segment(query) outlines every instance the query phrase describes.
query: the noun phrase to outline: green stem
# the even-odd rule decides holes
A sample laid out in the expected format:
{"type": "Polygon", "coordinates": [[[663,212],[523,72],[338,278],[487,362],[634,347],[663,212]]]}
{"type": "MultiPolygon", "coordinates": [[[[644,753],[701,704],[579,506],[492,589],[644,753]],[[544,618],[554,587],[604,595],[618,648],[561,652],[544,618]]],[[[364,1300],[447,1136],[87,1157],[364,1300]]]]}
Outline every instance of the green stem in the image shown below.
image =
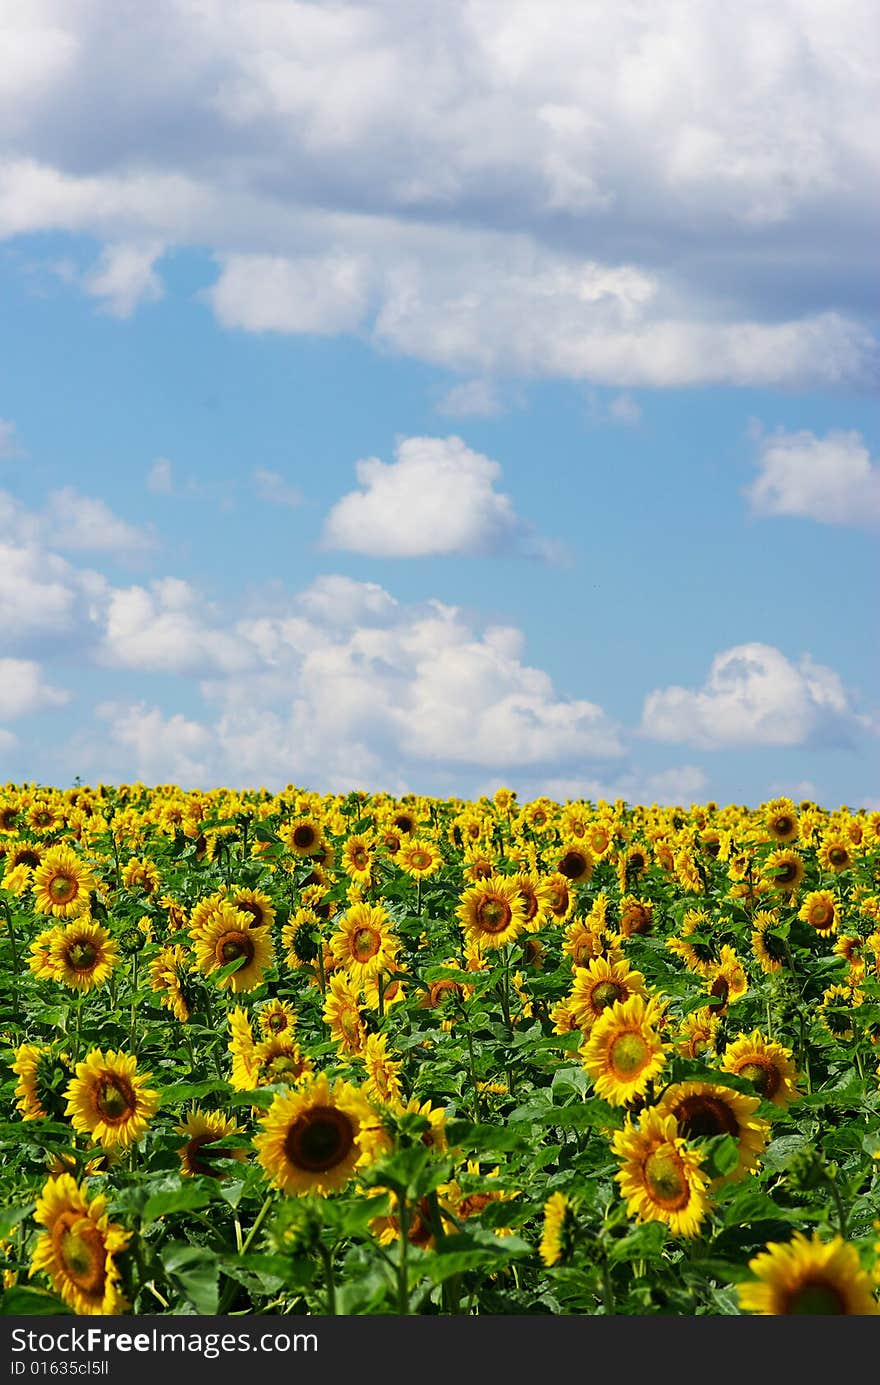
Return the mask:
{"type": "Polygon", "coordinates": [[[475,1101],[475,1116],[477,1124],[481,1123],[483,1115],[482,1104],[476,1074],[475,1058],[472,1035],[469,1022],[466,1022],[466,1029],[468,1048],[470,1073],[474,1091],[475,1101]]]}
{"type": "Polygon", "coordinates": [[[12,954],[12,991],[14,1012],[16,1023],[20,1024],[22,1020],[18,989],[18,956],[17,941],[11,908],[4,900],[3,907],[6,918],[12,954]]]}
{"type": "Polygon", "coordinates": [[[333,1264],[333,1253],[320,1241],[319,1250],[325,1268],[327,1299],[327,1314],[331,1316],[337,1315],[335,1274],[333,1264]]]}
{"type": "Polygon", "coordinates": [[[602,1293],[606,1316],[610,1316],[615,1314],[615,1300],[610,1268],[607,1259],[604,1259],[602,1267],[602,1293]]]}
{"type": "Polygon", "coordinates": [[[138,970],[138,953],[134,952],[132,956],[132,979],[131,1002],[130,1033],[130,1052],[134,1054],[137,1029],[138,970]]]}
{"type": "Polygon", "coordinates": [[[847,1236],[847,1225],[848,1219],[846,1210],[839,1190],[833,1178],[826,1176],[825,1182],[832,1196],[836,1208],[839,1230],[841,1237],[845,1240],[847,1236]]]}
{"type": "Polygon", "coordinates": [[[406,1317],[409,1313],[408,1256],[409,1236],[409,1208],[405,1194],[398,1194],[399,1243],[398,1272],[398,1313],[406,1317]]]}

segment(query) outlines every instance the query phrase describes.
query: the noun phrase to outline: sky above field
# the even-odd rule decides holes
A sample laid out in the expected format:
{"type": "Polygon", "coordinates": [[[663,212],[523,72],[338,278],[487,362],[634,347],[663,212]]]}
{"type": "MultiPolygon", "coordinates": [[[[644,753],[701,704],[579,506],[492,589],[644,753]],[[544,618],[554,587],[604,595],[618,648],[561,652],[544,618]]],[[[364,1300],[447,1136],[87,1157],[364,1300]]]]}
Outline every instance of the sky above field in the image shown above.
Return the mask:
{"type": "Polygon", "coordinates": [[[880,36],[875,0],[742,0],[737,6],[694,0],[469,0],[300,3],[295,0],[0,0],[0,781],[133,781],[473,795],[505,783],[531,796],[757,803],[777,795],[880,807],[877,538],[880,521],[877,216],[880,36]]]}

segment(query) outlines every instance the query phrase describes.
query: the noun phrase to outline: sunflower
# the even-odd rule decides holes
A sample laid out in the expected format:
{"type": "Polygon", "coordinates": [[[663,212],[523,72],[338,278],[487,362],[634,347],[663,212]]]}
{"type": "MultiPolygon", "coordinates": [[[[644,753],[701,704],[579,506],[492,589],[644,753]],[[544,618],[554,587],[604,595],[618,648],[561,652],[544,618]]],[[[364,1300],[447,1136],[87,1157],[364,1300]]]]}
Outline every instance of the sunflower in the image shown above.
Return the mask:
{"type": "Polygon", "coordinates": [[[183,946],[175,944],[163,947],[150,962],[149,977],[152,990],[159,994],[161,1005],[171,1011],[182,1024],[190,1020],[192,1004],[191,955],[183,946]]]}
{"type": "Polygon", "coordinates": [[[657,1031],[663,1014],[655,999],[646,1000],[641,994],[634,994],[624,1001],[611,1004],[594,1023],[589,1040],[581,1050],[583,1066],[593,1078],[597,1093],[615,1105],[623,1105],[633,1097],[644,1095],[649,1083],[662,1069],[666,1061],[666,1051],[657,1031]]]}
{"type": "Polygon", "coordinates": [[[798,913],[798,918],[812,927],[819,936],[828,936],[836,932],[838,927],[837,904],[833,894],[827,890],[808,892],[798,913]]]}
{"type": "Polygon", "coordinates": [[[555,891],[536,873],[519,873],[512,877],[525,902],[525,916],[524,921],[526,929],[531,932],[540,930],[551,915],[551,902],[555,897],[555,891]]]}
{"type": "Polygon", "coordinates": [[[839,1236],[824,1244],[814,1232],[811,1239],[796,1231],[789,1243],[769,1243],[765,1250],[748,1263],[755,1280],[737,1285],[740,1306],[744,1311],[762,1315],[880,1315],[880,1305],[874,1297],[870,1277],[862,1270],[857,1249],[839,1236]]]}
{"type": "Polygon", "coordinates": [[[147,1087],[150,1074],[137,1075],[135,1057],[110,1050],[105,1054],[95,1048],[76,1066],[75,1074],[66,1091],[67,1103],[66,1112],[77,1132],[91,1134],[93,1141],[107,1148],[118,1146],[123,1149],[140,1140],[159,1104],[160,1093],[147,1087]]]}
{"type": "Polygon", "coordinates": [[[703,977],[711,975],[719,960],[717,949],[712,941],[699,941],[699,934],[705,937],[711,932],[712,924],[709,915],[703,910],[688,909],[683,916],[680,936],[668,939],[666,945],[669,950],[682,959],[688,969],[703,977]]]}
{"type": "Polygon", "coordinates": [[[6,872],[13,870],[22,864],[32,871],[36,870],[40,865],[47,848],[36,843],[26,842],[20,842],[7,853],[6,860],[6,872]]]}
{"type": "Polygon", "coordinates": [[[285,956],[288,965],[294,969],[313,964],[318,956],[321,921],[314,909],[304,907],[297,910],[283,927],[281,933],[282,946],[286,949],[285,956]]]}
{"type": "Polygon", "coordinates": [[[682,1082],[667,1088],[657,1105],[658,1113],[675,1116],[680,1136],[692,1140],[727,1134],[737,1143],[739,1154],[738,1166],[720,1182],[736,1181],[755,1169],[766,1145],[770,1128],[767,1122],[754,1115],[760,1104],[760,1098],[745,1095],[719,1084],[696,1082],[682,1082]]]}
{"type": "Polygon", "coordinates": [[[824,991],[818,1010],[825,1028],[837,1040],[848,1040],[853,1038],[853,1031],[849,1018],[849,1012],[863,1003],[865,995],[859,989],[848,985],[834,985],[824,991]]]}
{"type": "Polygon", "coordinates": [[[264,1037],[273,1037],[292,1030],[296,1023],[296,1013],[288,1002],[275,998],[265,1003],[258,1011],[258,1021],[260,1030],[264,1037]]]}
{"type": "Polygon", "coordinates": [[[676,1048],[683,1056],[694,1059],[701,1053],[709,1049],[714,1049],[721,1020],[707,1005],[691,1012],[680,1021],[679,1036],[676,1041],[676,1048]]]}
{"type": "Polygon", "coordinates": [[[617,865],[618,880],[621,894],[625,894],[633,888],[648,868],[650,858],[648,848],[641,844],[635,844],[621,853],[617,865]]]}
{"type": "Polygon", "coordinates": [[[804,878],[805,872],[804,859],[794,850],[780,850],[770,853],[764,864],[764,875],[773,889],[790,894],[796,892],[804,878]]]}
{"type": "Polygon", "coordinates": [[[866,969],[866,963],[865,952],[868,941],[857,935],[844,935],[839,937],[832,950],[834,954],[841,957],[847,964],[849,968],[849,980],[858,981],[864,977],[866,969]]]}
{"type": "Polygon", "coordinates": [[[574,1247],[574,1235],[576,1228],[576,1221],[572,1205],[564,1193],[556,1191],[544,1202],[542,1235],[539,1251],[542,1262],[547,1268],[570,1260],[574,1247]]]}
{"type": "Polygon", "coordinates": [[[316,819],[310,816],[300,816],[288,826],[282,834],[282,839],[294,855],[301,858],[308,858],[319,855],[324,851],[325,843],[321,829],[316,819]]]}
{"type": "Polygon", "coordinates": [[[620,1170],[615,1176],[627,1205],[628,1212],[640,1221],[659,1221],[668,1226],[673,1235],[688,1237],[696,1235],[708,1211],[707,1192],[709,1181],[701,1169],[702,1153],[687,1144],[680,1134],[674,1117],[651,1108],[644,1110],[638,1127],[629,1122],[622,1130],[614,1131],[611,1145],[621,1164],[620,1170]]]}
{"type": "Polygon", "coordinates": [[[343,975],[330,977],[324,999],[323,1016],[330,1029],[331,1035],[342,1053],[352,1055],[362,1053],[366,1038],[366,1033],[358,1002],[358,994],[343,975]]]}
{"type": "Polygon", "coordinates": [[[55,942],[61,936],[63,929],[59,924],[53,927],[42,931],[31,942],[28,963],[30,971],[37,979],[57,981],[56,969],[52,953],[55,942]]]}
{"type": "Polygon", "coordinates": [[[100,1195],[90,1201],[71,1175],[66,1173],[47,1181],[37,1201],[34,1218],[46,1230],[39,1235],[32,1259],[31,1274],[42,1272],[48,1276],[55,1291],[79,1315],[112,1315],[124,1312],[128,1305],[119,1287],[120,1272],[114,1257],[127,1246],[130,1236],[121,1225],[109,1221],[105,1211],[107,1199],[100,1195]]]}
{"type": "Polygon", "coordinates": [[[597,820],[589,827],[586,836],[586,842],[595,858],[600,859],[607,854],[612,844],[613,836],[613,826],[604,820],[597,820]]]}
{"type": "Polygon", "coordinates": [[[387,1035],[370,1034],[366,1040],[362,1056],[368,1074],[363,1088],[369,1098],[391,1106],[402,1101],[403,1093],[399,1075],[402,1068],[402,1063],[391,1058],[387,1050],[387,1035]]]}
{"type": "Polygon", "coordinates": [[[769,975],[779,973],[788,959],[788,952],[784,936],[778,932],[779,919],[772,911],[760,911],[754,915],[753,924],[754,930],[751,935],[752,950],[763,972],[769,975]]]}
{"type": "Polygon", "coordinates": [[[278,1084],[294,1085],[302,1077],[312,1071],[312,1063],[303,1054],[298,1043],[288,1033],[282,1033],[263,1040],[255,1045],[250,1056],[250,1085],[254,1087],[278,1084]]]}
{"type": "Polygon", "coordinates": [[[276,913],[272,900],[264,892],[237,887],[233,887],[227,897],[229,902],[235,909],[249,917],[249,928],[271,928],[275,921],[276,913]]]}
{"type": "Polygon", "coordinates": [[[69,847],[57,846],[47,851],[34,871],[34,908],[39,913],[52,915],[57,918],[74,919],[88,911],[90,906],[90,893],[97,885],[88,866],[69,847]]]}
{"type": "Polygon", "coordinates": [[[624,1001],[634,994],[646,996],[645,979],[641,972],[631,970],[627,961],[623,960],[612,962],[603,957],[597,957],[576,971],[571,993],[567,1001],[569,1009],[576,1022],[574,1027],[578,1028],[586,1035],[603,1012],[611,1005],[624,1001]]]}
{"type": "Polygon", "coordinates": [[[11,1068],[19,1079],[15,1090],[16,1106],[25,1120],[44,1119],[62,1120],[64,1112],[63,1090],[68,1083],[71,1074],[64,1056],[56,1056],[50,1048],[26,1043],[16,1049],[11,1068]]]}
{"type": "Polygon", "coordinates": [[[782,1107],[786,1107],[800,1098],[801,1094],[794,1085],[797,1077],[791,1050],[773,1041],[765,1039],[756,1029],[749,1036],[741,1035],[726,1048],[720,1065],[722,1070],[751,1080],[757,1093],[765,1100],[782,1107]]]}
{"type": "Polygon", "coordinates": [[[718,1013],[724,1012],[730,1003],[742,997],[748,991],[748,980],[744,969],[734,949],[726,944],[721,946],[719,963],[713,968],[707,980],[707,990],[712,999],[709,1003],[709,1008],[718,1013]]]}
{"type": "Polygon", "coordinates": [[[177,1150],[181,1163],[181,1173],[185,1176],[205,1175],[220,1179],[225,1176],[227,1170],[222,1167],[222,1160],[244,1161],[247,1157],[247,1151],[243,1148],[235,1148],[217,1143],[242,1134],[236,1122],[218,1110],[201,1111],[196,1109],[190,1112],[183,1124],[175,1127],[176,1133],[186,1136],[186,1143],[177,1150]]]}
{"type": "Polygon", "coordinates": [[[17,898],[21,898],[31,887],[33,873],[31,868],[21,863],[15,866],[7,866],[0,884],[0,888],[17,898]]]}
{"type": "Polygon", "coordinates": [[[358,1165],[369,1161],[372,1153],[371,1136],[378,1123],[375,1113],[356,1087],[338,1079],[331,1089],[325,1072],[304,1082],[296,1091],[278,1095],[261,1123],[261,1132],[254,1139],[258,1160],[271,1183],[286,1193],[299,1195],[313,1193],[325,1196],[344,1187],[351,1179],[358,1165]]]}
{"type": "Polygon", "coordinates": [[[230,989],[235,993],[253,990],[262,983],[264,973],[273,961],[273,947],[269,928],[251,927],[251,915],[241,912],[230,903],[225,902],[216,906],[209,922],[202,932],[193,935],[198,970],[206,976],[241,958],[244,962],[236,970],[222,978],[219,983],[220,989],[230,989]]]}
{"type": "Polygon", "coordinates": [[[788,798],[778,798],[764,806],[763,823],[769,839],[781,843],[789,843],[797,838],[799,830],[797,811],[792,800],[788,798]]]}
{"type": "Polygon", "coordinates": [[[821,841],[818,853],[818,862],[826,869],[838,873],[848,869],[853,865],[854,859],[850,844],[842,833],[833,831],[825,834],[821,841]]]}
{"type": "Polygon", "coordinates": [[[619,929],[621,937],[625,938],[638,934],[644,935],[650,933],[652,926],[653,906],[647,901],[639,899],[628,894],[620,901],[620,912],[619,929]]]}
{"type": "Polygon", "coordinates": [[[560,874],[573,885],[584,884],[590,880],[594,867],[594,860],[588,846],[574,838],[560,846],[552,871],[560,874]]]}
{"type": "Polygon", "coordinates": [[[230,1033],[230,1039],[227,1047],[232,1056],[232,1067],[231,1084],[236,1091],[251,1091],[257,1084],[254,1058],[255,1046],[251,1022],[245,1010],[239,1006],[229,1011],[227,1017],[230,1033]]]}
{"type": "Polygon", "coordinates": [[[397,855],[396,862],[405,873],[413,879],[420,880],[432,877],[440,870],[443,864],[443,857],[437,846],[424,838],[414,840],[403,845],[397,855]]]}
{"type": "Polygon", "coordinates": [[[373,848],[371,841],[365,836],[356,834],[349,837],[345,842],[342,849],[342,866],[350,879],[365,885],[371,884],[371,873],[373,848]]]}
{"type": "Polygon", "coordinates": [[[557,922],[564,922],[570,917],[575,905],[575,898],[569,882],[560,872],[555,872],[544,878],[544,884],[547,891],[546,900],[547,915],[557,922]]]}
{"type": "Polygon", "coordinates": [[[377,976],[381,971],[394,971],[400,944],[391,929],[391,922],[386,910],[380,905],[356,903],[340,919],[337,931],[330,939],[331,950],[338,963],[349,971],[353,984],[360,985],[369,976],[377,976]]]}
{"type": "Polygon", "coordinates": [[[152,895],[160,886],[161,882],[160,875],[153,861],[132,857],[124,868],[122,874],[122,879],[127,888],[132,889],[140,888],[148,895],[152,895]]]}
{"type": "Polygon", "coordinates": [[[570,956],[572,967],[575,971],[588,965],[591,960],[603,954],[604,942],[602,935],[584,920],[574,919],[566,930],[562,950],[570,956]]]}
{"type": "Polygon", "coordinates": [[[466,940],[478,943],[481,948],[497,949],[512,941],[523,931],[525,924],[526,902],[512,878],[496,876],[465,890],[457,910],[457,915],[464,929],[466,940]]]}
{"type": "Polygon", "coordinates": [[[56,979],[71,989],[87,992],[103,984],[110,976],[119,959],[118,945],[105,928],[88,920],[77,920],[66,925],[57,933],[51,944],[50,953],[56,979]]]}

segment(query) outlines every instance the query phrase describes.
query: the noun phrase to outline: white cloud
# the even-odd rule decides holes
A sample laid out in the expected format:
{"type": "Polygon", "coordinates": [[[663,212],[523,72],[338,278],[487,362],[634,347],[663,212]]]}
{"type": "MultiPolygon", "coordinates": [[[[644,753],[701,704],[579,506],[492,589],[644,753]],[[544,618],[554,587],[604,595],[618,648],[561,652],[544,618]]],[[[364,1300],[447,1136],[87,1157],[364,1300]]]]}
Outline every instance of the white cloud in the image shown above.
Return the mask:
{"type": "Polygon", "coordinates": [[[595,803],[602,801],[612,803],[618,799],[634,804],[657,804],[663,806],[684,805],[699,801],[706,796],[707,776],[696,766],[678,766],[652,774],[634,768],[610,777],[591,774],[576,777],[558,773],[538,777],[516,775],[511,779],[492,778],[479,786],[477,793],[491,796],[502,785],[516,789],[520,803],[545,795],[557,802],[586,800],[595,803]]]}
{"type": "Polygon", "coordinates": [[[164,294],[163,285],[154,267],[164,248],[159,242],[147,245],[115,244],[105,247],[97,265],[84,281],[84,287],[87,293],[100,300],[103,310],[114,317],[129,318],[141,303],[158,301],[164,294]]]}
{"type": "Polygon", "coordinates": [[[0,459],[13,459],[23,456],[24,452],[17,437],[14,423],[8,420],[0,418],[0,459]]]}
{"type": "Polygon", "coordinates": [[[637,425],[641,420],[642,412],[638,403],[629,394],[620,394],[610,400],[608,406],[608,414],[613,421],[627,425],[637,425]]]}
{"type": "Polygon", "coordinates": [[[356,462],[356,474],[361,489],[347,494],[334,506],[326,520],[323,536],[325,546],[377,557],[411,557],[492,554],[504,551],[541,552],[541,544],[518,517],[508,496],[494,489],[501,476],[500,464],[468,448],[459,437],[413,437],[402,440],[395,449],[397,461],[387,464],[374,457],[356,462]]]}
{"type": "Polygon", "coordinates": [[[251,651],[232,633],[207,622],[212,613],[189,583],[177,578],[163,578],[152,583],[149,589],[139,585],[113,591],[108,599],[101,659],[111,665],[146,672],[204,674],[211,671],[235,672],[247,668],[252,661],[251,651]]]}
{"type": "Polygon", "coordinates": [[[152,493],[169,495],[173,493],[172,464],[167,458],[161,457],[155,459],[147,474],[147,487],[152,493]]]}
{"type": "Polygon", "coordinates": [[[70,486],[49,492],[45,506],[41,511],[31,511],[6,492],[0,491],[0,538],[27,545],[38,543],[63,552],[91,552],[132,556],[142,554],[155,545],[151,534],[119,518],[102,499],[82,496],[70,486]]]}
{"type": "Polygon", "coordinates": [[[435,407],[438,413],[455,417],[491,417],[500,413],[502,407],[492,383],[480,378],[461,382],[449,388],[438,401],[435,407]]]}
{"type": "Polygon", "coordinates": [[[297,507],[303,503],[302,491],[290,484],[278,473],[260,466],[253,471],[254,488],[259,498],[275,506],[297,507]]]}
{"type": "Polygon", "coordinates": [[[780,430],[758,438],[758,476],[746,492],[755,514],[766,516],[793,516],[809,518],[825,523],[875,527],[880,521],[880,466],[873,462],[861,436],[857,431],[832,431],[821,438],[806,430],[792,433],[780,430]]]}
{"type": "Polygon", "coordinates": [[[44,681],[40,665],[34,661],[8,658],[0,658],[0,720],[12,720],[49,707],[62,705],[68,701],[70,695],[64,690],[56,688],[44,681]]]}
{"type": "Polygon", "coordinates": [[[869,720],[856,712],[838,674],[805,655],[794,664],[775,647],[753,641],[727,650],[714,657],[706,683],[696,691],[677,686],[654,690],[645,699],[642,718],[642,734],[660,741],[690,744],[705,749],[751,746],[800,746],[808,743],[846,741],[869,720]]]}
{"type": "Polygon", "coordinates": [[[149,708],[143,703],[125,705],[110,702],[99,705],[95,714],[105,723],[110,763],[124,767],[124,773],[145,782],[173,782],[183,785],[210,787],[217,782],[211,778],[211,736],[205,728],[178,713],[166,717],[158,708],[149,708]]]}
{"type": "Polygon", "coordinates": [[[359,332],[376,344],[482,378],[502,371],[589,380],[621,387],[691,383],[826,385],[869,379],[877,354],[864,322],[875,274],[874,217],[864,193],[878,173],[877,28],[869,0],[788,0],[770,10],[763,0],[744,0],[733,9],[692,0],[639,0],[621,7],[560,0],[467,3],[427,0],[415,25],[407,0],[324,5],[278,0],[243,7],[235,0],[172,0],[119,17],[114,0],[35,0],[8,22],[12,58],[0,79],[0,119],[10,151],[0,170],[0,235],[62,229],[96,236],[106,248],[92,284],[109,310],[124,314],[159,291],[154,248],[195,245],[215,253],[223,269],[209,296],[220,322],[254,331],[359,332]]]}

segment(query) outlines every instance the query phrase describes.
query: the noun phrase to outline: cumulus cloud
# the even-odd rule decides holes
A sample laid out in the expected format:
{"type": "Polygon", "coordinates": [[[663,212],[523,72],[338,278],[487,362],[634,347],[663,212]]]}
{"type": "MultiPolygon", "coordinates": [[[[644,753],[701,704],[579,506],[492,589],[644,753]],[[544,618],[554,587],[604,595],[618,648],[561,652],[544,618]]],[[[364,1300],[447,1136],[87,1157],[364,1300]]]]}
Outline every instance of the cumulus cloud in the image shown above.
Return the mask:
{"type": "Polygon", "coordinates": [[[323,528],[324,545],[376,557],[412,557],[491,554],[510,551],[548,554],[542,543],[516,515],[510,497],[494,489],[501,476],[501,464],[468,448],[458,436],[444,438],[414,437],[402,440],[395,449],[396,461],[388,464],[375,457],[356,462],[356,475],[361,488],[344,496],[332,509],[323,528]]]}
{"type": "Polygon", "coordinates": [[[150,534],[118,517],[102,499],[82,496],[70,486],[50,491],[42,511],[29,510],[6,492],[0,491],[0,538],[27,544],[39,543],[59,552],[90,552],[131,556],[141,554],[153,547],[154,541],[150,534]]]}
{"type": "Polygon", "coordinates": [[[111,591],[108,598],[100,658],[110,665],[146,672],[175,673],[233,672],[247,668],[251,661],[250,651],[230,632],[210,623],[211,612],[195,589],[186,581],[169,577],[154,581],[149,588],[139,585],[111,591]]]}
{"type": "Polygon", "coordinates": [[[154,267],[163,250],[162,244],[149,245],[117,244],[106,246],[102,252],[99,262],[83,281],[87,293],[99,300],[104,311],[115,317],[129,318],[141,303],[158,301],[163,295],[163,285],[154,267]]]}
{"type": "Polygon", "coordinates": [[[12,720],[49,707],[62,705],[69,700],[69,693],[46,682],[40,665],[34,661],[8,658],[0,658],[0,721],[12,720]]]}
{"type": "Polygon", "coordinates": [[[428,0],[415,26],[407,0],[323,5],[265,0],[255,10],[228,0],[196,5],[180,0],[120,16],[113,1],[39,0],[9,23],[13,56],[0,79],[0,113],[9,152],[0,172],[0,234],[63,230],[94,235],[106,248],[89,282],[106,309],[124,315],[162,290],[154,266],[160,247],[199,246],[216,254],[222,270],[208,297],[221,323],[251,331],[361,334],[376,344],[481,378],[502,371],[590,380],[622,387],[723,381],[737,384],[866,382],[876,370],[876,352],[865,322],[875,275],[873,213],[862,191],[877,178],[877,24],[866,0],[790,0],[769,12],[762,0],[745,0],[733,10],[689,0],[642,0],[620,7],[555,0],[458,4],[428,0]]]}
{"type": "Polygon", "coordinates": [[[211,736],[205,728],[180,714],[164,715],[159,709],[147,707],[145,703],[123,704],[108,702],[96,707],[96,715],[105,725],[105,734],[108,742],[105,763],[117,764],[144,782],[173,782],[194,787],[213,786],[211,775],[211,736]]]}
{"type": "Polygon", "coordinates": [[[858,714],[838,674],[805,655],[793,663],[774,646],[753,642],[731,648],[714,657],[705,685],[696,690],[675,686],[654,690],[644,700],[641,733],[658,741],[689,744],[704,749],[752,746],[798,746],[810,743],[847,743],[869,720],[858,714]]]}
{"type": "Polygon", "coordinates": [[[873,461],[859,432],[837,430],[820,437],[806,430],[791,433],[779,430],[758,439],[758,475],[747,491],[753,512],[762,516],[794,516],[812,519],[824,523],[874,527],[880,523],[880,467],[873,461]]]}
{"type": "Polygon", "coordinates": [[[487,380],[475,379],[461,382],[450,387],[437,402],[435,408],[438,413],[455,417],[490,417],[500,413],[502,407],[493,384],[487,380]]]}

